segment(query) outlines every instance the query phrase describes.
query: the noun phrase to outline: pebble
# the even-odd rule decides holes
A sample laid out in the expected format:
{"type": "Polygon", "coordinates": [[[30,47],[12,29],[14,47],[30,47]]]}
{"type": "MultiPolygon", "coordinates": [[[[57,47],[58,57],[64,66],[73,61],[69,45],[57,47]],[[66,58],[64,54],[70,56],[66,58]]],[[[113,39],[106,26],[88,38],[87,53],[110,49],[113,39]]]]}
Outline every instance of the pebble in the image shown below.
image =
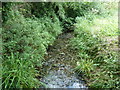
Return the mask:
{"type": "Polygon", "coordinates": [[[59,70],[55,71],[54,69],[54,71],[50,71],[48,76],[45,77],[45,79],[44,77],[42,81],[45,83],[46,83],[46,85],[50,88],[87,88],[84,83],[84,82],[78,79],[77,79],[75,75],[70,75],[72,76],[68,77],[69,75],[66,74],[68,73],[65,73],[64,69],[66,68],[60,67],[59,70]]]}
{"type": "MultiPolygon", "coordinates": [[[[73,57],[69,57],[71,56],[64,51],[67,50],[67,39],[73,36],[71,35],[73,34],[67,33],[64,34],[58,37],[58,42],[50,49],[51,51],[48,55],[48,59],[46,60],[48,60],[45,64],[44,62],[45,67],[49,68],[48,69],[47,72],[48,70],[48,75],[46,75],[43,79],[42,77],[41,82],[45,83],[47,86],[47,87],[51,88],[51,90],[54,88],[64,88],[60,90],[64,90],[66,88],[68,88],[68,89],[65,90],[69,90],[69,88],[81,88],[87,88],[84,83],[81,79],[77,79],[74,73],[73,74],[73,70],[70,65],[71,64],[66,63],[69,62],[71,61],[69,60],[74,60],[73,57]]],[[[68,51],[70,52],[69,49],[68,51]]]]}

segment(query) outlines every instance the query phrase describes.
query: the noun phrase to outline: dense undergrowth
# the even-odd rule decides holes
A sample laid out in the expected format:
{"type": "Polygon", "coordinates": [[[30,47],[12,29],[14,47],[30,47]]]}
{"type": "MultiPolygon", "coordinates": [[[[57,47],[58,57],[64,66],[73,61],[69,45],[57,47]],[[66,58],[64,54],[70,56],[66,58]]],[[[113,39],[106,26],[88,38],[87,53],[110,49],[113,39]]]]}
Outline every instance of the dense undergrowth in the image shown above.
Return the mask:
{"type": "MultiPolygon", "coordinates": [[[[43,2],[35,3],[37,2],[31,3],[14,3],[10,2],[8,3],[3,3],[3,18],[2,38],[3,44],[3,60],[2,65],[3,63],[2,74],[2,84],[3,88],[32,88],[39,87],[42,83],[35,77],[39,76],[39,70],[35,67],[42,67],[42,60],[44,60],[44,56],[47,52],[48,45],[52,45],[57,36],[64,31],[65,32],[73,31],[74,29],[75,34],[75,38],[71,39],[72,45],[72,49],[77,50],[78,54],[77,58],[78,56],[79,61],[77,62],[78,66],[76,68],[77,72],[81,72],[85,74],[87,78],[91,78],[87,81],[89,82],[89,86],[94,87],[102,87],[104,88],[109,87],[109,88],[117,86],[119,84],[119,80],[117,74],[120,73],[116,71],[118,71],[118,67],[117,58],[114,54],[114,53],[109,52],[105,53],[104,50],[106,50],[106,46],[102,45],[101,45],[103,41],[99,39],[104,32],[107,32],[103,30],[106,29],[108,33],[105,34],[108,35],[116,35],[117,30],[116,25],[113,20],[111,24],[104,24],[100,33],[96,34],[94,26],[99,25],[96,27],[101,27],[101,23],[97,23],[96,22],[96,20],[98,20],[97,22],[99,22],[100,19],[96,17],[106,17],[107,15],[111,15],[113,10],[112,9],[108,10],[114,4],[110,3],[84,2],[77,2],[73,3],[68,2],[62,3],[56,2],[43,2]],[[114,28],[116,32],[111,34],[111,30],[115,31],[114,30],[114,28]]],[[[106,18],[106,23],[110,22],[106,18]]],[[[111,20],[110,17],[109,20],[111,20]]]]}
{"type": "Polygon", "coordinates": [[[50,18],[44,17],[40,19],[35,18],[33,19],[25,18],[20,15],[14,17],[16,18],[14,19],[11,18],[6,22],[4,27],[6,27],[3,33],[3,39],[4,45],[3,43],[4,52],[3,50],[5,61],[3,62],[3,66],[5,66],[3,69],[3,80],[4,80],[3,84],[5,84],[5,88],[8,87],[33,87],[40,84],[38,82],[35,78],[37,74],[37,72],[34,67],[37,66],[41,66],[41,64],[43,57],[46,52],[47,47],[52,44],[55,39],[56,36],[61,33],[62,28],[60,26],[59,21],[56,17],[56,20],[53,22],[50,18]],[[10,82],[12,83],[9,83],[10,82]]]}
{"type": "MultiPolygon", "coordinates": [[[[106,43],[107,41],[103,38],[110,36],[117,36],[118,34],[118,30],[117,15],[115,16],[114,14],[107,17],[101,17],[97,15],[92,16],[94,17],[93,19],[89,19],[86,17],[77,17],[76,19],[75,28],[74,32],[75,36],[71,41],[72,49],[77,51],[77,57],[78,59],[77,66],[75,69],[75,70],[78,74],[82,74],[85,76],[83,76],[87,82],[88,86],[91,88],[119,88],[120,80],[119,74],[120,72],[119,67],[120,69],[120,64],[118,58],[118,52],[116,51],[110,50],[110,46],[112,46],[108,43],[106,43]]],[[[117,13],[117,10],[116,11],[117,13]]]]}
{"type": "Polygon", "coordinates": [[[62,27],[60,27],[60,23],[57,17],[54,14],[54,19],[48,18],[50,17],[35,18],[24,18],[24,16],[19,13],[21,12],[17,11],[11,11],[10,13],[12,14],[10,18],[5,22],[3,30],[3,45],[4,51],[3,49],[4,57],[3,55],[4,60],[3,65],[3,75],[2,80],[3,78],[3,83],[2,83],[5,88],[9,88],[13,87],[16,88],[23,87],[28,88],[39,87],[40,85],[40,81],[39,81],[34,77],[37,77],[39,74],[35,67],[39,67],[42,66],[42,60],[44,59],[44,55],[46,52],[48,45],[52,45],[52,44],[55,39],[57,35],[61,33],[62,27]]]}

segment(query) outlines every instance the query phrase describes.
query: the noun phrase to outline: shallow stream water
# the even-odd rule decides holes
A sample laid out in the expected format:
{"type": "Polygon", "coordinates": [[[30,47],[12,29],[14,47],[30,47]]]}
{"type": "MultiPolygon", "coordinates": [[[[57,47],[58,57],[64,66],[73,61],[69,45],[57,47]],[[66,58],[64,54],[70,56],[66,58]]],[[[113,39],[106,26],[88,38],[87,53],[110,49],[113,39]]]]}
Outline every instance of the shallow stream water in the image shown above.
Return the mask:
{"type": "Polygon", "coordinates": [[[46,58],[46,60],[43,65],[44,70],[46,71],[45,75],[40,81],[44,83],[45,83],[47,88],[83,88],[87,89],[87,87],[85,83],[82,79],[82,78],[77,76],[73,69],[75,67],[76,63],[76,61],[75,52],[74,52],[70,49],[69,48],[69,42],[70,38],[73,38],[73,33],[64,33],[60,35],[59,35],[57,39],[53,45],[54,46],[49,47],[48,54],[47,53],[45,60],[46,58]]]}

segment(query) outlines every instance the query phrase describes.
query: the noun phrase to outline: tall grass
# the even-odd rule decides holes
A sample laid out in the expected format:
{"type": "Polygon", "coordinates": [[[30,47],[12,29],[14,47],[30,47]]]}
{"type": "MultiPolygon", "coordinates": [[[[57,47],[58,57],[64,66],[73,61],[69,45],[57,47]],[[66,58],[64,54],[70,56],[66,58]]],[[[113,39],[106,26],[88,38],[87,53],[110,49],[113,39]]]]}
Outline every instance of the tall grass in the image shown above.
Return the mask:
{"type": "Polygon", "coordinates": [[[51,18],[47,17],[39,18],[41,19],[35,18],[26,18],[17,11],[10,11],[11,15],[11,18],[8,19],[4,25],[3,32],[2,30],[3,36],[3,72],[2,77],[3,81],[2,86],[3,84],[3,88],[38,88],[42,83],[38,80],[36,78],[39,74],[38,75],[39,71],[35,68],[42,66],[42,60],[44,59],[44,55],[49,44],[51,46],[54,41],[56,36],[61,33],[62,27],[61,29],[60,23],[57,17],[55,15],[53,21],[51,18]]]}
{"type": "Polygon", "coordinates": [[[52,45],[57,35],[61,33],[62,29],[60,25],[61,23],[65,29],[69,31],[69,30],[74,28],[71,27],[75,21],[75,17],[76,18],[75,29],[75,36],[76,37],[71,40],[72,48],[73,49],[77,50],[78,54],[77,56],[80,61],[76,62],[78,63],[76,68],[77,72],[84,72],[87,77],[90,77],[89,84],[89,86],[94,87],[114,87],[114,86],[119,84],[119,79],[116,75],[120,73],[118,71],[117,73],[118,67],[118,65],[114,62],[117,62],[115,55],[112,53],[100,53],[99,55],[99,51],[105,51],[106,46],[102,47],[100,42],[102,42],[100,38],[98,37],[102,37],[103,34],[110,35],[117,35],[117,30],[116,25],[117,27],[117,21],[112,19],[112,22],[111,19],[113,17],[107,18],[106,19],[98,17],[97,15],[107,16],[108,14],[112,15],[113,14],[109,12],[114,11],[114,9],[110,9],[111,11],[107,11],[107,14],[105,14],[108,9],[112,7],[116,8],[114,3],[114,5],[110,3],[101,3],[99,4],[95,2],[65,3],[54,3],[56,2],[48,3],[45,2],[41,3],[13,3],[9,2],[11,3],[3,3],[4,7],[3,14],[3,19],[4,23],[2,32],[3,40],[3,60],[2,77],[3,81],[2,82],[3,88],[37,88],[42,83],[37,80],[36,77],[41,75],[37,74],[40,72],[35,68],[42,66],[42,61],[44,58],[44,54],[45,54],[48,47],[48,45],[52,45]],[[103,19],[104,19],[104,24],[102,23],[101,25],[101,23],[103,19]],[[93,70],[97,69],[98,73],[93,70]],[[101,75],[106,75],[106,77],[105,78],[101,75]],[[110,31],[116,31],[114,32],[110,33],[112,32],[110,31]],[[101,83],[96,83],[99,82],[101,83]]]}
{"type": "Polygon", "coordinates": [[[3,78],[3,83],[2,83],[5,89],[6,88],[22,88],[20,87],[29,88],[27,87],[31,88],[35,87],[39,87],[40,83],[35,77],[37,76],[38,72],[39,71],[35,70],[35,68],[33,64],[30,60],[25,60],[21,58],[14,56],[13,52],[12,54],[11,52],[11,57],[10,55],[8,59],[5,59],[4,63],[3,61],[3,76],[2,80],[3,78]]]}
{"type": "Polygon", "coordinates": [[[101,17],[99,17],[93,20],[93,27],[91,27],[94,33],[95,34],[99,33],[102,37],[102,35],[105,36],[114,36],[118,35],[118,16],[116,12],[113,16],[109,16],[105,18],[101,17]]]}
{"type": "Polygon", "coordinates": [[[120,88],[119,86],[120,82],[120,78],[118,74],[120,73],[120,69],[119,71],[120,65],[118,60],[118,56],[117,52],[115,52],[111,51],[109,47],[110,45],[105,44],[106,42],[104,39],[104,37],[110,36],[114,36],[118,35],[117,17],[116,16],[102,17],[101,17],[97,15],[93,15],[94,18],[90,19],[89,17],[78,17],[76,18],[75,29],[74,34],[75,32],[75,38],[71,39],[71,43],[72,49],[76,50],[78,54],[77,53],[78,62],[76,63],[76,67],[75,69],[78,74],[83,74],[87,83],[89,87],[94,88],[120,88]]]}

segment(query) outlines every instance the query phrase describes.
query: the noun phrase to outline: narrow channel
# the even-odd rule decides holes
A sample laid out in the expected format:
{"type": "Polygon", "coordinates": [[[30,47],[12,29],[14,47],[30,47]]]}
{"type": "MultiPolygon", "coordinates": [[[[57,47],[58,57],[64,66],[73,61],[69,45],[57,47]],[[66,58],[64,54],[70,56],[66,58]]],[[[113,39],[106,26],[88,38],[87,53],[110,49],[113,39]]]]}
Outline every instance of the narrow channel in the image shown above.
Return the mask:
{"type": "Polygon", "coordinates": [[[47,88],[87,88],[86,84],[85,83],[82,78],[77,76],[73,69],[75,68],[76,62],[75,52],[73,51],[69,48],[69,44],[70,38],[73,38],[74,37],[73,32],[68,32],[70,33],[63,33],[60,35],[58,37],[54,43],[52,47],[51,45],[48,50],[48,54],[45,56],[46,62],[44,62],[43,68],[45,69],[46,73],[42,79],[40,81],[44,83],[45,83],[47,88]]]}

